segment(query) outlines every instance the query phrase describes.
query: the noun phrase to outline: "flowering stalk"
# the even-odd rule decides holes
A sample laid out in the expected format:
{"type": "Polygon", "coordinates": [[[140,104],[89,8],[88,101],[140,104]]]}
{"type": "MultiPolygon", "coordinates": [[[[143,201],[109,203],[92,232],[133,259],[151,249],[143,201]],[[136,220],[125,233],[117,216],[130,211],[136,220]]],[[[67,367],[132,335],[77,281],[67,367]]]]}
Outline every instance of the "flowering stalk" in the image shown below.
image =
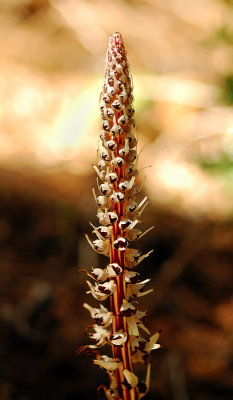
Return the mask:
{"type": "Polygon", "coordinates": [[[140,221],[140,217],[147,203],[147,197],[137,204],[136,199],[140,189],[136,183],[138,155],[136,149],[137,142],[134,133],[132,82],[130,78],[125,48],[120,34],[116,33],[110,38],[106,57],[103,92],[100,97],[100,105],[102,121],[101,144],[98,150],[98,163],[94,168],[97,174],[97,185],[101,195],[97,196],[93,188],[93,192],[98,206],[97,216],[99,223],[98,228],[91,224],[97,239],[92,242],[86,234],[87,241],[95,251],[106,256],[110,259],[105,268],[93,268],[91,272],[81,270],[97,282],[93,285],[90,281],[86,281],[90,292],[96,300],[103,301],[110,297],[110,311],[102,305],[98,308],[94,308],[85,303],[84,307],[88,309],[94,321],[89,334],[93,344],[81,348],[79,352],[83,350],[94,349],[96,356],[95,363],[108,372],[110,380],[110,387],[101,386],[109,400],[119,399],[128,400],[141,399],[149,390],[150,370],[149,354],[152,350],[161,347],[157,343],[159,332],[150,337],[150,333],[143,323],[147,312],[138,310],[133,304],[134,300],[151,292],[153,289],[143,291],[145,285],[149,279],[139,282],[139,273],[131,270],[152,252],[143,255],[136,249],[129,246],[129,242],[134,242],[154,227],[150,227],[145,233],[135,227],[140,221]],[[144,363],[147,367],[145,381],[140,381],[133,371],[134,363],[144,363]],[[112,357],[101,355],[97,349],[109,343],[112,348],[112,357]]]}

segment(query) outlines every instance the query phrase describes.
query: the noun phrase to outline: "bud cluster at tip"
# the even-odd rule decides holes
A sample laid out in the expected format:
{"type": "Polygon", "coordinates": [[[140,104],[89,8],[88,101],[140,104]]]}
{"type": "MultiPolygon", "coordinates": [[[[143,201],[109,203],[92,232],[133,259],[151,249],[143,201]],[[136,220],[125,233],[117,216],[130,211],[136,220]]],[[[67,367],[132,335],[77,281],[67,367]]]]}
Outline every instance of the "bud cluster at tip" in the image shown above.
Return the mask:
{"type": "Polygon", "coordinates": [[[120,34],[116,33],[110,38],[106,57],[103,90],[100,97],[101,123],[100,144],[98,150],[98,160],[94,168],[97,174],[97,183],[99,194],[92,190],[98,207],[97,217],[99,225],[95,226],[90,223],[96,238],[92,242],[87,234],[86,237],[90,245],[96,252],[109,257],[109,263],[103,268],[93,268],[91,272],[83,270],[95,283],[87,281],[88,291],[96,300],[103,301],[110,298],[110,311],[101,304],[100,308],[94,308],[85,303],[84,307],[89,311],[94,321],[89,334],[92,344],[85,346],[80,350],[95,349],[96,358],[93,362],[108,372],[110,383],[109,388],[102,386],[107,398],[111,400],[118,399],[128,400],[133,399],[140,399],[148,392],[150,376],[150,366],[149,355],[152,350],[161,347],[157,343],[159,332],[150,337],[150,333],[143,322],[148,312],[138,310],[134,303],[136,299],[149,293],[153,290],[144,291],[144,286],[149,280],[140,281],[138,272],[131,270],[152,252],[143,255],[137,248],[130,247],[132,243],[149,231],[152,227],[143,232],[135,226],[141,222],[140,217],[147,203],[147,197],[137,202],[137,196],[141,188],[136,184],[138,158],[136,146],[134,115],[132,85],[124,45],[120,34]],[[145,381],[140,381],[132,370],[135,363],[142,363],[147,365],[147,371],[145,381]],[[113,353],[113,357],[102,355],[96,350],[106,344],[111,344],[113,353]]]}

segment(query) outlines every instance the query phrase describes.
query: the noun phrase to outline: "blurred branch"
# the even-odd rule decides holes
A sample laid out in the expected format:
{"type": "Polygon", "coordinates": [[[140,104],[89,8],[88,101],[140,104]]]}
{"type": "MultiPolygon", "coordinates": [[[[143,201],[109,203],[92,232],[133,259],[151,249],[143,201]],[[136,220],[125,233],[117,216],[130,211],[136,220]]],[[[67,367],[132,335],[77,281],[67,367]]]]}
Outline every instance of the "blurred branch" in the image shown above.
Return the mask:
{"type": "Polygon", "coordinates": [[[172,395],[173,399],[176,400],[189,400],[189,396],[188,395],[186,386],[185,369],[184,363],[182,359],[182,354],[178,353],[173,353],[169,352],[167,356],[168,368],[169,377],[172,395]]]}

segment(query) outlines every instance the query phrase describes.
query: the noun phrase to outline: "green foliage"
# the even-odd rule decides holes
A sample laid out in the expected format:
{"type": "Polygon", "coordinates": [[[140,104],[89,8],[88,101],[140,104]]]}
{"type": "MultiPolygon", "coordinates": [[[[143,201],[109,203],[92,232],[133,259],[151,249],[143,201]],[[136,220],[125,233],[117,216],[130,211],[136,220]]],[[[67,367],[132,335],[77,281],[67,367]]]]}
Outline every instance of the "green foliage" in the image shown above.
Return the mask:
{"type": "Polygon", "coordinates": [[[233,159],[225,155],[224,157],[223,157],[219,160],[214,162],[214,161],[211,162],[203,160],[200,161],[200,165],[203,169],[208,171],[212,173],[224,174],[230,171],[233,171],[233,159]]]}
{"type": "Polygon", "coordinates": [[[205,46],[213,47],[219,45],[219,44],[232,45],[233,41],[233,32],[231,28],[225,25],[223,25],[218,28],[218,29],[214,31],[203,40],[202,43],[205,46]]]}
{"type": "Polygon", "coordinates": [[[228,104],[232,104],[233,102],[233,75],[230,75],[225,78],[223,85],[223,101],[224,101],[228,104]]]}

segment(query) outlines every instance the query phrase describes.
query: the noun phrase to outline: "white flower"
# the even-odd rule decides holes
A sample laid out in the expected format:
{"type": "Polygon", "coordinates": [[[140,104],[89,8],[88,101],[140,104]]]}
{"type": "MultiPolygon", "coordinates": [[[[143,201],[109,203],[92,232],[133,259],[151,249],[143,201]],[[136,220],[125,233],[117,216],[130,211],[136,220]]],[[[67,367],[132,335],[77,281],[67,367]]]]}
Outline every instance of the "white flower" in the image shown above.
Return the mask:
{"type": "Polygon", "coordinates": [[[128,284],[127,287],[127,296],[128,298],[135,297],[141,297],[146,295],[154,291],[154,289],[150,289],[146,291],[143,291],[143,288],[146,283],[150,281],[150,279],[146,279],[146,280],[133,284],[128,284]]]}
{"type": "Polygon", "coordinates": [[[89,238],[87,234],[85,234],[85,236],[87,240],[90,245],[97,253],[102,254],[109,257],[110,247],[109,239],[104,240],[100,239],[95,240],[92,242],[89,238]]]}
{"type": "Polygon", "coordinates": [[[95,280],[99,282],[101,282],[105,281],[108,277],[107,271],[105,267],[104,269],[98,268],[92,268],[92,272],[90,272],[84,269],[79,270],[83,272],[84,272],[89,276],[95,280]]]}
{"type": "Polygon", "coordinates": [[[123,299],[123,303],[120,309],[120,315],[126,317],[132,317],[130,316],[135,315],[137,310],[136,309],[133,305],[134,304],[129,303],[126,299],[123,299]]]}
{"type": "Polygon", "coordinates": [[[112,312],[109,312],[107,308],[106,308],[101,304],[99,309],[97,308],[93,308],[89,305],[86,303],[84,303],[83,306],[84,308],[88,309],[92,317],[97,325],[105,327],[105,328],[109,326],[112,322],[112,312]]]}
{"type": "Polygon", "coordinates": [[[122,346],[122,344],[126,342],[128,338],[128,336],[126,332],[120,331],[119,332],[115,332],[110,335],[110,340],[113,345],[118,346],[122,346]]]}
{"type": "Polygon", "coordinates": [[[128,283],[135,284],[135,283],[139,282],[139,273],[134,271],[125,270],[125,282],[128,283]]]}
{"type": "Polygon", "coordinates": [[[95,298],[100,301],[103,300],[107,299],[111,294],[112,296],[114,285],[115,285],[113,281],[106,282],[102,284],[95,284],[95,286],[94,286],[88,281],[86,281],[90,289],[91,290],[86,292],[89,294],[90,292],[93,296],[95,298]]]}
{"type": "Polygon", "coordinates": [[[133,248],[127,248],[125,252],[126,256],[126,265],[128,268],[132,268],[139,264],[142,260],[150,255],[153,251],[154,250],[152,250],[147,253],[143,255],[140,254],[142,253],[138,250],[133,248]]]}
{"type": "Polygon", "coordinates": [[[148,357],[152,350],[155,350],[161,347],[161,345],[157,343],[157,341],[159,337],[159,332],[157,332],[147,340],[141,337],[135,338],[131,338],[132,356],[132,362],[135,363],[146,363],[148,359],[148,357]]]}
{"type": "Polygon", "coordinates": [[[117,263],[112,263],[107,265],[107,271],[109,278],[111,278],[121,274],[122,272],[122,267],[117,263]]]}
{"type": "Polygon", "coordinates": [[[93,333],[89,333],[89,337],[90,337],[93,343],[93,345],[89,345],[88,347],[92,349],[96,348],[101,347],[107,343],[109,339],[110,333],[109,331],[105,329],[100,326],[96,325],[94,325],[93,328],[96,331],[93,333]]]}

